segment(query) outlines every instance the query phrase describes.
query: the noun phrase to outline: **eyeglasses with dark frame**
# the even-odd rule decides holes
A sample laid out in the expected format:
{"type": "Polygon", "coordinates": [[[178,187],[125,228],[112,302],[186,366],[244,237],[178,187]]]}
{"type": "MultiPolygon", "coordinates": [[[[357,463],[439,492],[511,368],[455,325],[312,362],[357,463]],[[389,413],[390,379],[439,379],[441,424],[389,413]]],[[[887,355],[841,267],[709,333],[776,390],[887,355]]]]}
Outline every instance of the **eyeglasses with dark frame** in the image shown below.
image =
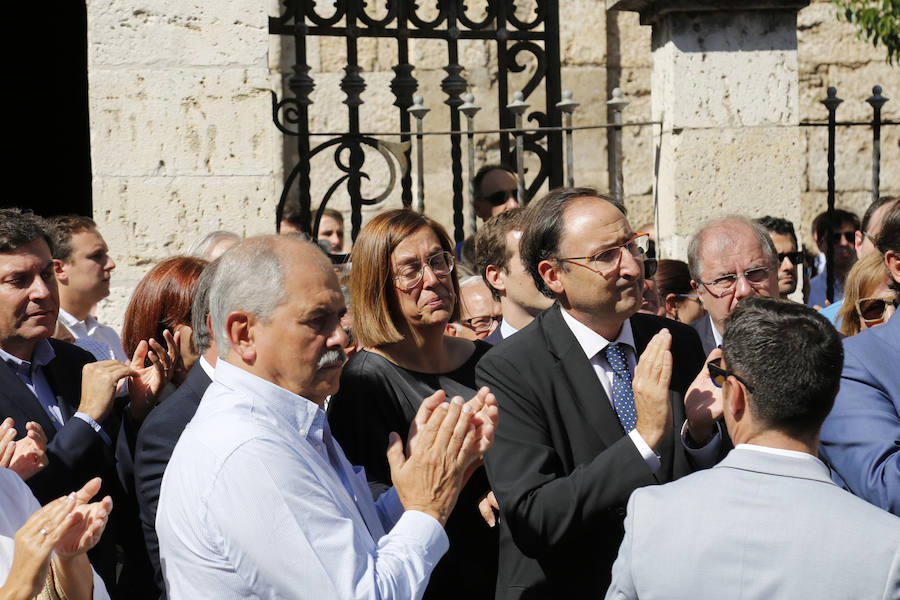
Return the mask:
{"type": "Polygon", "coordinates": [[[482,198],[493,206],[500,206],[506,203],[510,199],[517,200],[517,188],[510,190],[499,190],[488,195],[482,198]]]}
{"type": "Polygon", "coordinates": [[[876,323],[884,320],[884,316],[888,306],[892,306],[896,308],[898,305],[898,299],[895,295],[885,297],[871,297],[858,299],[855,303],[855,309],[861,320],[867,324],[876,323]]]}
{"type": "Polygon", "coordinates": [[[778,261],[780,265],[786,258],[795,266],[802,265],[804,262],[804,255],[802,251],[794,251],[796,252],[778,253],[778,261]]]}
{"type": "Polygon", "coordinates": [[[649,233],[635,233],[629,240],[622,244],[605,248],[590,256],[572,257],[559,257],[554,260],[561,262],[568,262],[588,269],[604,276],[620,265],[622,251],[627,250],[637,260],[643,264],[645,255],[649,246],[649,233]],[[590,264],[583,264],[575,261],[584,260],[590,264]]]}
{"type": "Polygon", "coordinates": [[[728,377],[733,376],[745,386],[752,393],[754,388],[745,380],[732,371],[724,369],[720,366],[721,360],[721,356],[707,363],[708,370],[713,384],[718,388],[722,388],[728,377]]]}
{"type": "Polygon", "coordinates": [[[436,277],[440,277],[448,275],[454,269],[454,256],[449,252],[443,251],[427,257],[423,264],[415,263],[410,263],[402,265],[397,269],[396,274],[391,278],[396,281],[395,286],[403,291],[410,291],[419,285],[423,279],[425,266],[429,268],[436,277]]]}
{"type": "Polygon", "coordinates": [[[714,297],[720,298],[733,291],[739,278],[743,277],[752,287],[766,282],[773,267],[756,267],[738,274],[732,273],[718,277],[711,281],[707,282],[699,281],[714,297]],[[716,295],[713,291],[714,290],[721,295],[716,295]]]}
{"type": "Polygon", "coordinates": [[[466,327],[477,333],[492,332],[502,319],[502,315],[487,315],[474,317],[460,321],[461,324],[466,327]]]}
{"type": "Polygon", "coordinates": [[[852,231],[843,231],[845,232],[833,231],[831,233],[831,239],[833,244],[840,244],[842,238],[850,245],[855,245],[855,238],[856,230],[852,231]]]}

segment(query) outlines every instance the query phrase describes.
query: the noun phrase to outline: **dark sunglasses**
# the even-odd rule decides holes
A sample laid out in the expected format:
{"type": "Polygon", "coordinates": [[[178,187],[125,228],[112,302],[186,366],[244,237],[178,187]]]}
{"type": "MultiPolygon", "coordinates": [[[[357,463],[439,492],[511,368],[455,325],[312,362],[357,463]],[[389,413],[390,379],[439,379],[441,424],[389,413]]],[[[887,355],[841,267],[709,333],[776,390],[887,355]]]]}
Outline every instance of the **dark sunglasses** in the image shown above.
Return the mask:
{"type": "Polygon", "coordinates": [[[855,306],[857,313],[864,322],[871,323],[882,321],[886,310],[888,306],[892,306],[896,308],[899,300],[895,297],[882,297],[880,298],[863,298],[856,301],[855,306]]]}
{"type": "Polygon", "coordinates": [[[506,203],[510,199],[516,200],[517,194],[517,189],[510,190],[499,190],[482,198],[493,206],[500,206],[506,203]]]}
{"type": "Polygon", "coordinates": [[[717,358],[707,364],[711,380],[715,386],[721,388],[729,376],[733,376],[739,381],[744,384],[752,394],[753,389],[745,380],[732,371],[724,369],[720,367],[721,358],[717,358]]]}
{"type": "Polygon", "coordinates": [[[839,244],[842,238],[849,244],[855,244],[855,231],[846,231],[844,232],[831,232],[831,239],[833,244],[839,244]]]}
{"type": "Polygon", "coordinates": [[[644,278],[652,278],[656,274],[658,267],[658,263],[657,259],[653,258],[645,258],[643,262],[644,264],[644,278]]]}
{"type": "Polygon", "coordinates": [[[797,252],[778,253],[778,261],[780,265],[786,258],[795,266],[803,264],[804,260],[804,254],[800,251],[795,251],[797,252]]]}

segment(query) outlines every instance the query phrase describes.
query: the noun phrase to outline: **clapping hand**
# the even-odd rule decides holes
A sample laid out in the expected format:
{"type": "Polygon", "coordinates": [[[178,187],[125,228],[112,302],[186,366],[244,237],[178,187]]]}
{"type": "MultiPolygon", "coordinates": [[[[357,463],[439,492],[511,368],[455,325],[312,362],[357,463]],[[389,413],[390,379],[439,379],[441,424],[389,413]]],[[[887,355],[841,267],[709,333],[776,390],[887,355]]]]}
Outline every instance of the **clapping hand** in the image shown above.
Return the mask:
{"type": "Polygon", "coordinates": [[[133,371],[129,380],[129,392],[131,399],[130,414],[133,420],[138,423],[142,421],[157,402],[160,394],[167,383],[171,380],[174,373],[176,360],[179,360],[178,347],[181,331],[176,332],[174,336],[169,330],[164,330],[165,349],[154,339],[142,340],[136,348],[130,364],[133,371]],[[146,360],[150,361],[151,365],[145,366],[146,360]]]}
{"type": "Polygon", "coordinates": [[[47,465],[48,461],[46,454],[47,438],[39,424],[35,422],[27,422],[26,427],[27,432],[25,437],[17,441],[14,440],[16,434],[13,419],[8,417],[0,425],[0,467],[9,468],[14,471],[25,481],[47,465]]]}

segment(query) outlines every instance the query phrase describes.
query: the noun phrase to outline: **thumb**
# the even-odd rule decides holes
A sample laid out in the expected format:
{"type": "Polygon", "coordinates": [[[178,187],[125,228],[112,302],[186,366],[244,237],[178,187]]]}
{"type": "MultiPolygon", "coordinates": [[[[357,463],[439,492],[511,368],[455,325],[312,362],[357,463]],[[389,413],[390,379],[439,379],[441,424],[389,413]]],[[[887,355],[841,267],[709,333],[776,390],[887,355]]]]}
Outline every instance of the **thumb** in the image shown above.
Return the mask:
{"type": "Polygon", "coordinates": [[[387,457],[391,473],[393,479],[393,474],[402,468],[406,461],[404,456],[401,438],[396,432],[391,432],[389,435],[389,445],[387,449],[387,457]]]}

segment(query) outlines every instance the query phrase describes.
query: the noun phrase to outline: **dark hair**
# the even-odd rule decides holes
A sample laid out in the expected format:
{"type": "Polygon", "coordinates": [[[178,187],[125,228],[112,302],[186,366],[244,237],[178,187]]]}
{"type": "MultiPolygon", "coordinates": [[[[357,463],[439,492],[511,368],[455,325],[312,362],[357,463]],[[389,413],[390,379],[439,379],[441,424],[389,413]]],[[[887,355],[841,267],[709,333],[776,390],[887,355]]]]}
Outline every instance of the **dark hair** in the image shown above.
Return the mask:
{"type": "Polygon", "coordinates": [[[70,262],[72,251],[72,238],[73,234],[84,231],[93,231],[97,229],[96,224],[91,218],[78,215],[68,215],[66,216],[59,216],[49,220],[52,227],[53,245],[53,258],[66,262],[70,262]]]}
{"type": "Polygon", "coordinates": [[[749,405],[753,417],[768,428],[782,431],[793,437],[808,438],[817,435],[822,423],[830,411],[839,387],[843,363],[843,348],[837,331],[823,316],[802,304],[770,297],[754,296],[742,300],[727,319],[723,340],[723,357],[727,367],[747,382],[751,388],[749,405]]]}
{"type": "Polygon", "coordinates": [[[896,196],[882,196],[871,203],[865,212],[861,224],[861,228],[864,232],[868,232],[868,228],[872,215],[881,207],[888,203],[900,201],[900,197],[896,196]]]}
{"type": "Polygon", "coordinates": [[[44,218],[34,214],[29,210],[24,211],[18,208],[0,209],[0,253],[8,253],[39,238],[43,238],[47,243],[52,254],[54,249],[50,226],[44,218]]]}
{"type": "Polygon", "coordinates": [[[655,278],[660,297],[664,299],[669,293],[680,294],[690,294],[694,291],[691,285],[691,278],[687,263],[683,261],[670,259],[663,259],[658,261],[657,271],[655,278]]]}
{"type": "Polygon", "coordinates": [[[812,228],[817,240],[822,241],[834,226],[839,226],[845,223],[851,223],[855,229],[859,230],[860,224],[858,216],[850,211],[835,208],[834,214],[833,224],[829,223],[827,210],[816,216],[812,224],[812,228]]]}
{"type": "MultiPolygon", "coordinates": [[[[331,218],[342,224],[344,223],[344,219],[343,214],[339,211],[332,208],[327,207],[323,209],[322,216],[324,217],[326,216],[331,218]]],[[[314,215],[317,209],[313,210],[314,215]]]]}
{"type": "Polygon", "coordinates": [[[585,187],[563,187],[552,190],[527,208],[523,232],[520,242],[520,255],[524,265],[531,275],[538,290],[550,299],[556,297],[546,285],[538,270],[539,263],[544,260],[558,258],[559,246],[563,233],[563,221],[565,208],[572,201],[579,198],[595,198],[609,203],[626,215],[624,204],[614,198],[600,193],[595,188],[585,187]]]}
{"type": "Polygon", "coordinates": [[[503,212],[487,220],[479,229],[475,237],[475,262],[477,271],[481,276],[490,290],[494,300],[499,301],[500,297],[499,293],[491,286],[486,277],[486,270],[491,264],[504,272],[509,272],[509,261],[512,255],[507,246],[506,241],[507,234],[512,231],[522,231],[526,209],[520,208],[515,208],[503,212]]]}
{"type": "Polygon", "coordinates": [[[164,345],[163,331],[177,325],[191,323],[191,309],[196,283],[207,262],[200,258],[181,256],[176,256],[164,260],[152,268],[137,285],[126,310],[122,334],[123,348],[127,356],[132,356],[140,341],[152,338],[164,345]]]}
{"type": "Polygon", "coordinates": [[[192,302],[190,318],[193,335],[194,343],[198,353],[202,354],[210,347],[212,338],[207,322],[207,318],[209,311],[209,299],[211,287],[219,261],[218,259],[206,265],[197,280],[192,302]]]}
{"type": "Polygon", "coordinates": [[[481,186],[483,181],[487,174],[493,171],[498,170],[504,171],[516,177],[516,173],[513,169],[501,164],[488,164],[482,166],[476,173],[473,179],[473,183],[475,194],[477,200],[483,200],[481,193],[481,186]]]}
{"type": "MultiPolygon", "coordinates": [[[[876,245],[881,254],[885,255],[889,250],[900,257],[900,202],[896,202],[891,208],[883,220],[881,230],[876,240],[876,245]]],[[[897,294],[900,294],[900,283],[892,278],[890,286],[897,294]]]]}
{"type": "Polygon", "coordinates": [[[293,202],[288,201],[284,203],[281,221],[286,222],[303,231],[305,225],[301,217],[301,211],[299,203],[295,201],[293,202]]]}
{"type": "Polygon", "coordinates": [[[795,248],[798,246],[798,242],[794,227],[791,221],[782,218],[770,216],[769,215],[756,219],[756,221],[771,233],[775,233],[783,235],[789,235],[793,240],[795,248]]]}

